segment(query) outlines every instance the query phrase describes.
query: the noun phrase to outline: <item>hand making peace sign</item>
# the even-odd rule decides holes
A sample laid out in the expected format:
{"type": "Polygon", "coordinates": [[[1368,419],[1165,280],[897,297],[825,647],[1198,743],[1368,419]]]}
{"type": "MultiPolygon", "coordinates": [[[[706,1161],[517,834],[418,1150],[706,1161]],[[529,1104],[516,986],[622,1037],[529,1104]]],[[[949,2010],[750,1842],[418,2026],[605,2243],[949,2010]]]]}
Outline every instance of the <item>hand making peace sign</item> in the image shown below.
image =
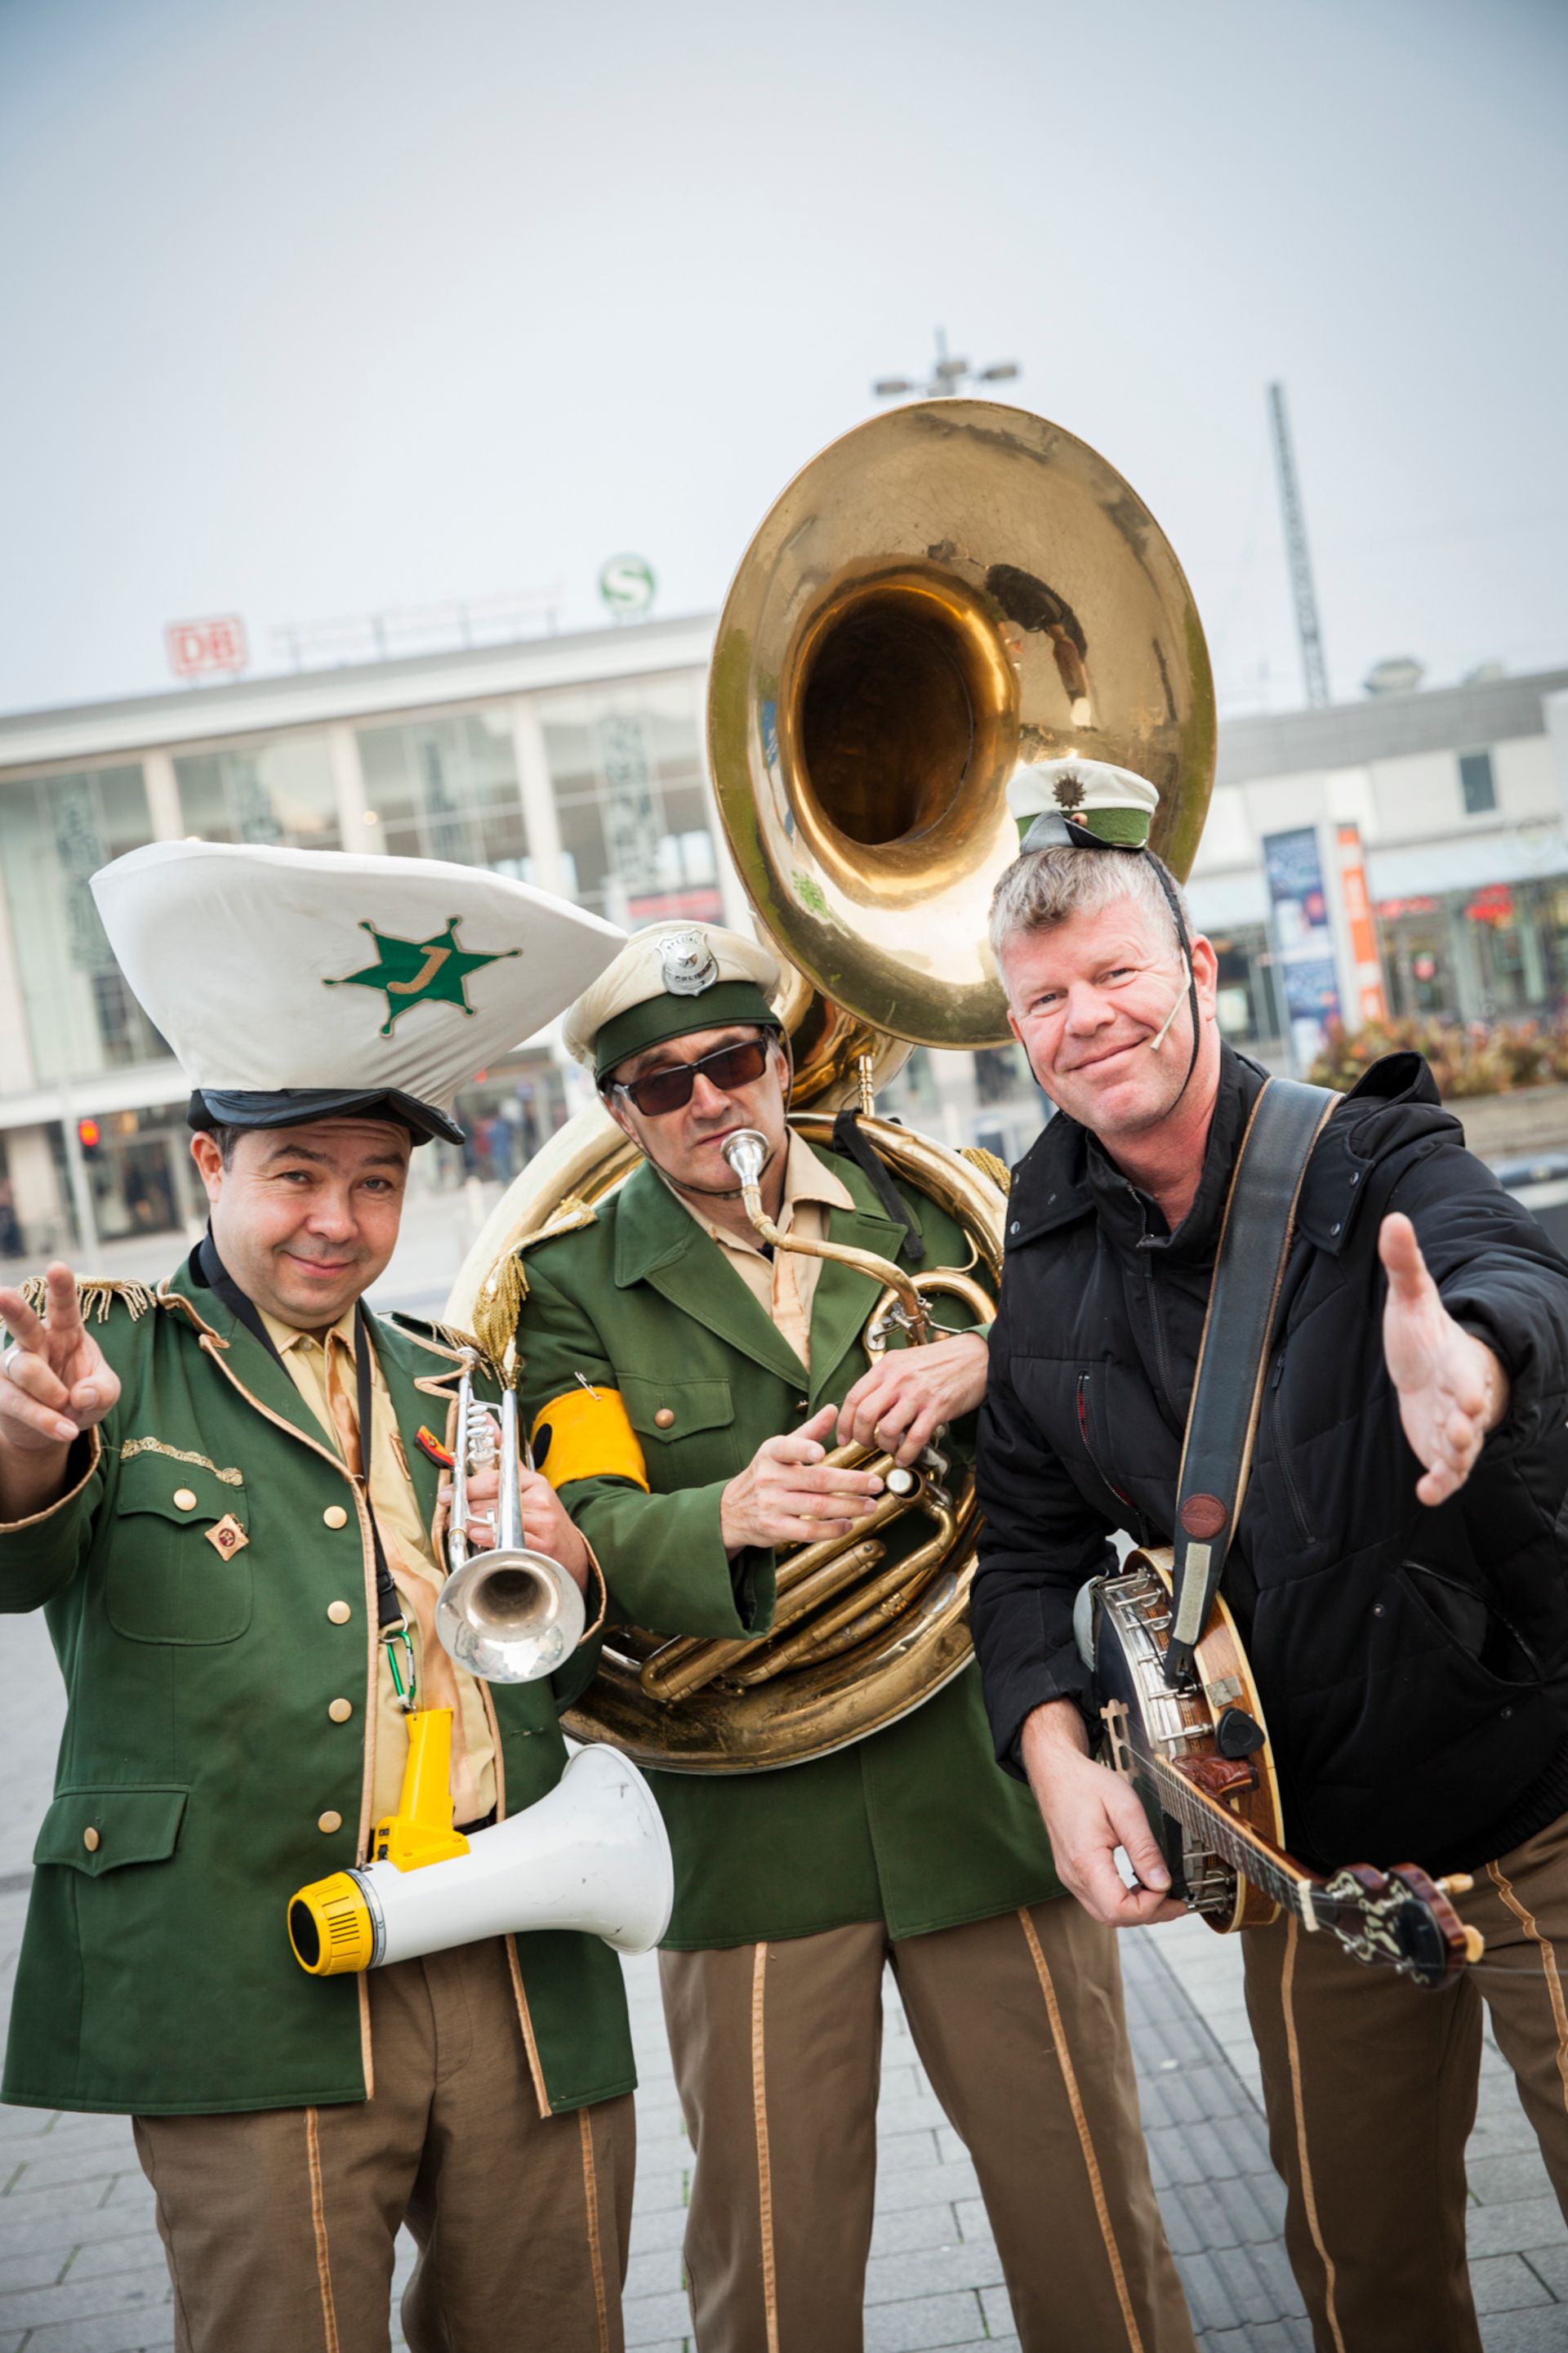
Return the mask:
{"type": "Polygon", "coordinates": [[[16,1289],[0,1288],[0,1317],[13,1338],[0,1358],[0,1449],[12,1448],[25,1453],[47,1453],[70,1444],[84,1430],[102,1420],[119,1398],[121,1383],[83,1324],[75,1280],[68,1267],[58,1261],[47,1269],[47,1303],[41,1318],[16,1289]]]}

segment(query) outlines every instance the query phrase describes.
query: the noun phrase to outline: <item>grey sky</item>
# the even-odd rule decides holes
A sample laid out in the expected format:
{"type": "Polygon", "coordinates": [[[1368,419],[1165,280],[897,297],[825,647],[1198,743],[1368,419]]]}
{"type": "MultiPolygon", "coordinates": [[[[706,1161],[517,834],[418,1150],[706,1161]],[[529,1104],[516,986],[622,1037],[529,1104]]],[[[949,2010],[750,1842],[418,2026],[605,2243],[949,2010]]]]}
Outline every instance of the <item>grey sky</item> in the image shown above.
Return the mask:
{"type": "Polygon", "coordinates": [[[0,708],[23,708],[163,686],[166,619],[237,609],[263,660],[268,625],[567,582],[569,624],[592,625],[599,560],[629,546],[653,560],[664,614],[710,609],[769,499],[813,449],[868,413],[872,375],[920,367],[940,320],[960,353],[1024,364],[1016,396],[1101,448],[1160,516],[1195,586],[1226,706],[1299,699],[1266,426],[1265,382],[1288,383],[1334,691],[1348,694],[1377,657],[1411,650],[1442,681],[1490,656],[1521,670],[1568,658],[1568,314],[1562,253],[1568,210],[1568,8],[1551,0],[1041,0],[996,13],[939,0],[667,0],[666,6],[406,0],[0,0],[0,708]]]}

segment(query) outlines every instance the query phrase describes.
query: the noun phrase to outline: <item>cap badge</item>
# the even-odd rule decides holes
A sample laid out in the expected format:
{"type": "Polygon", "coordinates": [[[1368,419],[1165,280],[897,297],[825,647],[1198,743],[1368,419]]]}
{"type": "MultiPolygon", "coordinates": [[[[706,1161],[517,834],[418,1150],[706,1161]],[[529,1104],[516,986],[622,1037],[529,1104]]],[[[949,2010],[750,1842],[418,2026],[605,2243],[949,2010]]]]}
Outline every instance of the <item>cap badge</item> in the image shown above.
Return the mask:
{"type": "Polygon", "coordinates": [[[1060,810],[1069,817],[1081,807],[1085,788],[1084,780],[1074,771],[1068,770],[1056,778],[1053,789],[1054,797],[1060,810]]]}
{"type": "Polygon", "coordinates": [[[718,965],[706,934],[696,929],[665,935],[658,943],[665,992],[679,997],[699,997],[719,979],[718,965]]]}
{"type": "Polygon", "coordinates": [[[380,934],[373,920],[362,919],[360,927],[370,933],[376,944],[378,962],[352,974],[325,979],[327,987],[359,986],[384,992],[388,1015],[378,1034],[388,1037],[400,1016],[420,1003],[448,1004],[468,1017],[477,1009],[467,1000],[467,976],[489,965],[521,954],[519,947],[490,953],[471,953],[462,950],[457,937],[458,917],[452,917],[445,931],[420,942],[380,934]]]}

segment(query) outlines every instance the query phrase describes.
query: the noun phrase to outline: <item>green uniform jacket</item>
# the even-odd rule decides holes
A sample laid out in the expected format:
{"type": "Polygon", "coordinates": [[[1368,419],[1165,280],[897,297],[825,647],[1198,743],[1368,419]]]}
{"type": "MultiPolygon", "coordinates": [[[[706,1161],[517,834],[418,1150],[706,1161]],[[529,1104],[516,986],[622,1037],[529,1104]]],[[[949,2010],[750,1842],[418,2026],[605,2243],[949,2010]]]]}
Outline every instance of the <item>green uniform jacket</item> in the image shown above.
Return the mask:
{"type": "MultiPolygon", "coordinates": [[[[811,1377],[712,1240],[646,1165],[599,1210],[595,1222],[527,1248],[528,1295],[517,1333],[529,1418],[584,1380],[619,1388],[646,1459],[650,1493],[620,1478],[583,1479],[562,1487],[562,1498],[596,1552],[619,1617],[652,1630],[720,1637],[765,1634],[773,1609],[773,1555],[752,1551],[731,1567],[720,1535],[720,1493],[765,1440],[844,1397],[868,1364],[859,1336],[879,1288],[868,1275],[824,1262],[811,1309],[811,1377]]],[[[685,1950],[808,1935],[845,1924],[882,1919],[896,1938],[986,1917],[1061,1892],[1031,1795],[995,1765],[973,1664],[911,1716],[849,1747],[811,1762],[757,1775],[652,1774],[674,1850],[677,1894],[668,1946],[685,1950]]],[[[858,1206],[829,1213],[829,1239],[891,1257],[900,1238],[860,1169],[844,1156],[823,1154],[858,1206]]],[[[911,1201],[927,1242],[927,1266],[967,1264],[970,1250],[954,1222],[921,1197],[911,1201]]]]}
{"type": "MultiPolygon", "coordinates": [[[[156,2115],[357,2102],[368,2094],[373,2064],[363,1978],[306,1977],[287,1942],[286,1903],[296,1889],[367,1854],[377,1646],[374,1551],[358,1490],[283,1368],[218,1299],[181,1273],[150,1303],[113,1296],[94,1333],[124,1388],[100,1430],[74,1451],[72,1491],[45,1514],[0,1532],[0,1610],[45,1609],[70,1701],[52,1803],[34,1850],[37,1868],[16,1984],[3,2098],[20,2104],[156,2115]],[[206,1535],[231,1514],[248,1540],[225,1556],[206,1535]],[[353,1703],[346,1724],[327,1713],[340,1695],[353,1703]],[[346,1624],[327,1616],[334,1599],[352,1605],[346,1624]]],[[[618,1959],[593,1936],[551,1932],[516,1938],[518,2010],[542,2112],[575,2108],[629,2090],[635,2077],[618,1959]]],[[[446,1440],[455,1422],[457,1359],[444,1342],[377,1322],[375,1341],[426,1525],[435,1515],[439,1469],[413,1441],[422,1423],[446,1440]]],[[[555,1691],[541,1683],[492,1690],[501,1812],[517,1813],[553,1788],[566,1763],[555,1691]]],[[[563,1672],[568,1699],[592,1672],[596,1640],[563,1672]]]]}

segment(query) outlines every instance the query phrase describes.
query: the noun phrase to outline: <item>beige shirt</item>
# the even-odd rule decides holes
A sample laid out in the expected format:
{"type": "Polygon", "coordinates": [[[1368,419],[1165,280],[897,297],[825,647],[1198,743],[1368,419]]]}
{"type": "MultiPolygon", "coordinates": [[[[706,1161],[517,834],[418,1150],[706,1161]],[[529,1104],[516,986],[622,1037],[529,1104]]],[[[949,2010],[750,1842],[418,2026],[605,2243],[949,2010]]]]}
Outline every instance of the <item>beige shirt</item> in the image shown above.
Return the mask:
{"type": "MultiPolygon", "coordinates": [[[[378,1360],[373,1366],[370,1498],[393,1579],[407,1616],[421,1704],[453,1708],[451,1783],[456,1824],[481,1820],[496,1804],[494,1743],[479,1682],[452,1661],[434,1634],[434,1608],[446,1576],[423,1522],[389,1394],[378,1360]]],[[[355,1419],[355,1316],[351,1308],[327,1334],[326,1348],[310,1334],[296,1330],[263,1313],[263,1321],[303,1401],[321,1425],[334,1451],[348,1460],[332,1409],[334,1388],[352,1425],[355,1419]]],[[[398,1702],[384,1645],[379,1671],[373,1823],[397,1810],[407,1752],[406,1720],[398,1702]]]]}
{"type": "MultiPolygon", "coordinates": [[[[714,1225],[699,1197],[689,1197],[668,1188],[726,1255],[727,1260],[809,1371],[809,1332],[812,1304],[823,1261],[796,1252],[776,1250],[770,1261],[759,1239],[749,1234],[743,1239],[714,1225]]],[[[817,1242],[828,1239],[828,1211],[833,1208],[854,1210],[855,1199],[840,1178],[819,1159],[798,1133],[790,1132],[783,1203],[775,1221],[781,1232],[817,1242]]]]}

